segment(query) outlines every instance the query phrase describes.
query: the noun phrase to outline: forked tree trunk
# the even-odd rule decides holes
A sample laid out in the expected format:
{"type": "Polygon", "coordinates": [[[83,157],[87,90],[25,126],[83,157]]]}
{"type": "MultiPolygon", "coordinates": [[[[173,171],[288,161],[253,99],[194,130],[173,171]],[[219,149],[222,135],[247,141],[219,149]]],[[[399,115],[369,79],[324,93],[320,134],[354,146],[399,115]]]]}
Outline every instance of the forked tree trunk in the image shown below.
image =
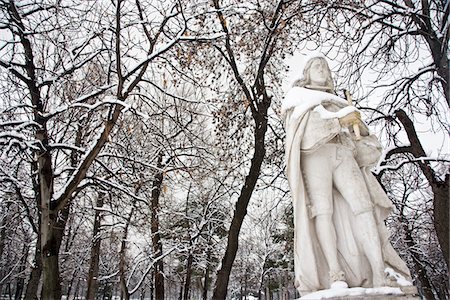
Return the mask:
{"type": "Polygon", "coordinates": [[[58,235],[56,231],[57,213],[53,212],[50,206],[53,193],[53,181],[52,158],[48,148],[49,143],[47,127],[47,120],[44,116],[45,109],[40,94],[40,90],[37,84],[36,66],[34,64],[34,58],[33,51],[29,37],[25,34],[26,28],[22,21],[21,15],[18,11],[14,1],[10,1],[7,6],[8,11],[18,29],[18,34],[24,53],[24,68],[29,79],[25,81],[30,93],[31,104],[33,105],[33,119],[39,125],[39,129],[35,132],[35,139],[39,142],[40,148],[35,153],[36,161],[32,168],[36,167],[37,173],[37,180],[33,179],[38,208],[40,209],[40,249],[42,257],[43,286],[42,293],[42,299],[60,299],[61,295],[61,289],[59,276],[58,259],[58,253],[60,244],[57,239],[58,235]]]}
{"type": "Polygon", "coordinates": [[[43,282],[43,294],[48,299],[59,299],[61,295],[61,291],[59,282],[59,271],[57,265],[57,259],[56,244],[54,239],[53,226],[56,222],[56,216],[52,214],[50,204],[53,191],[53,176],[51,155],[48,149],[48,143],[47,120],[43,117],[44,107],[40,95],[40,91],[36,84],[36,78],[33,52],[28,37],[24,35],[25,27],[21,21],[21,17],[16,8],[14,2],[10,2],[8,9],[11,15],[15,17],[19,27],[19,36],[25,52],[25,62],[27,74],[30,79],[27,83],[30,94],[31,102],[33,106],[34,121],[41,126],[35,133],[35,139],[40,142],[41,148],[35,154],[37,160],[32,166],[37,172],[37,180],[33,178],[34,189],[41,215],[40,218],[40,239],[41,245],[42,264],[44,275],[43,282]],[[55,282],[54,274],[58,277],[55,282]],[[45,274],[48,270],[52,274],[45,274]],[[56,264],[54,263],[56,255],[56,264]]]}

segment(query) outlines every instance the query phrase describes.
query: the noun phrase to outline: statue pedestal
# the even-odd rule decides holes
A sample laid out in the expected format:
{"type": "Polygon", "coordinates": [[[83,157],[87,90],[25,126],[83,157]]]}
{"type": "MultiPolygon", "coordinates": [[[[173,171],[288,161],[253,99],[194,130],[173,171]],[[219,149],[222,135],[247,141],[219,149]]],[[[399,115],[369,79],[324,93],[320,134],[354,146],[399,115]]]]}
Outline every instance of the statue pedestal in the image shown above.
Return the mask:
{"type": "Polygon", "coordinates": [[[336,288],[314,292],[303,296],[297,300],[313,300],[317,299],[338,300],[367,300],[371,299],[380,300],[417,300],[421,298],[417,296],[417,288],[414,286],[405,286],[397,288],[388,287],[376,288],[336,288]]]}
{"type": "Polygon", "coordinates": [[[362,295],[360,296],[351,296],[337,297],[327,298],[325,299],[332,300],[383,300],[419,300],[420,298],[419,296],[411,295],[362,295]]]}

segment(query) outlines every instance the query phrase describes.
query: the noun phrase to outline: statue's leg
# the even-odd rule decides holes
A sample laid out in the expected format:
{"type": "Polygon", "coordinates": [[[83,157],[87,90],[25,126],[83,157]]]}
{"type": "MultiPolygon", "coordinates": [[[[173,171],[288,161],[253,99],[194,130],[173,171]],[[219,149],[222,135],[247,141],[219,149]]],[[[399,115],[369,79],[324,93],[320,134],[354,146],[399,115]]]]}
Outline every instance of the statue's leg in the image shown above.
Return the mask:
{"type": "Polygon", "coordinates": [[[344,281],[345,279],[338,260],[336,234],[332,218],[333,209],[332,200],[332,183],[333,163],[335,159],[336,147],[327,145],[322,147],[312,154],[308,154],[302,155],[302,170],[305,182],[307,193],[311,204],[318,241],[327,262],[329,269],[331,283],[335,281],[344,281]]]}
{"type": "Polygon", "coordinates": [[[374,287],[385,286],[384,262],[382,254],[381,243],[374,215],[369,193],[367,187],[360,170],[355,160],[351,151],[341,148],[338,156],[342,162],[336,169],[333,177],[333,181],[335,186],[350,206],[354,214],[357,228],[355,231],[365,254],[370,264],[372,270],[373,284],[374,287]]]}
{"type": "Polygon", "coordinates": [[[337,252],[337,248],[336,235],[333,223],[331,214],[322,214],[315,217],[315,224],[317,235],[321,248],[329,266],[330,278],[331,282],[341,280],[345,280],[344,276],[339,275],[342,273],[341,268],[338,261],[337,252]]]}
{"type": "Polygon", "coordinates": [[[386,284],[385,276],[384,271],[385,267],[381,249],[381,245],[374,216],[372,211],[368,211],[356,215],[356,223],[358,227],[363,229],[359,233],[359,239],[362,241],[361,244],[372,269],[373,281],[373,286],[378,287],[385,286],[386,284]]]}

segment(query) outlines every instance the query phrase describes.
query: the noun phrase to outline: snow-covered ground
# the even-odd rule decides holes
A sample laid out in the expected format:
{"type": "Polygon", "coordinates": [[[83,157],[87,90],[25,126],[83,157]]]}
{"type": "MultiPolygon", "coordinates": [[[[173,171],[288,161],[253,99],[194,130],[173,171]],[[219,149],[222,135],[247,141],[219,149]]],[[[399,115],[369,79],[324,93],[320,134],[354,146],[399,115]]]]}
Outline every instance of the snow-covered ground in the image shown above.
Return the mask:
{"type": "MultiPolygon", "coordinates": [[[[389,287],[367,288],[358,287],[348,288],[348,285],[344,282],[335,282],[330,289],[322,290],[315,292],[311,293],[301,297],[300,299],[325,299],[335,297],[351,296],[376,295],[403,295],[405,294],[400,287],[389,287]]],[[[407,287],[412,287],[412,283],[408,281],[405,277],[400,274],[396,272],[391,268],[386,268],[385,271],[392,280],[396,281],[396,286],[407,287]]]]}

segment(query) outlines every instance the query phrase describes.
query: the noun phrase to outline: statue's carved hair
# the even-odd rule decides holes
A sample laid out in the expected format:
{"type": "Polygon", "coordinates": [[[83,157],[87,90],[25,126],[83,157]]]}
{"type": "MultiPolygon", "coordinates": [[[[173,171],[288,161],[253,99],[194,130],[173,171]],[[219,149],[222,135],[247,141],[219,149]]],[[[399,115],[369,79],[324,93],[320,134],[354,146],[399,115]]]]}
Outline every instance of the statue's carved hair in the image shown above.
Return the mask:
{"type": "Polygon", "coordinates": [[[303,70],[303,77],[295,81],[292,86],[304,87],[310,84],[311,84],[310,75],[310,70],[311,66],[314,61],[318,60],[326,67],[327,73],[326,85],[324,85],[330,88],[325,91],[331,93],[335,94],[334,93],[334,84],[330,69],[328,63],[324,57],[314,57],[308,60],[303,70]]]}

